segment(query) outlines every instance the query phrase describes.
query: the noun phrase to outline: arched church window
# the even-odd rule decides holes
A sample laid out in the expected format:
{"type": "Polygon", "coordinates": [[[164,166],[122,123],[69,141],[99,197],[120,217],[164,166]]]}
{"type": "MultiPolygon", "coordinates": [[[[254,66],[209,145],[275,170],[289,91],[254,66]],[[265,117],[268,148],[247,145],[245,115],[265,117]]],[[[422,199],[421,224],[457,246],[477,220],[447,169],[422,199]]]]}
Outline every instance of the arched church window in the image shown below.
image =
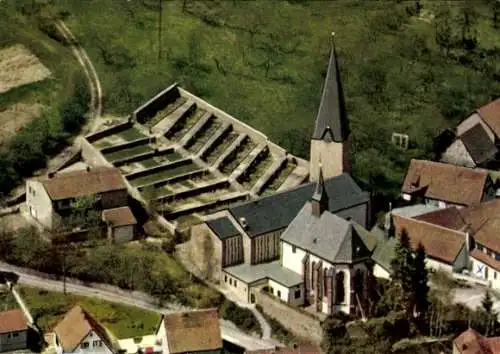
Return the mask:
{"type": "Polygon", "coordinates": [[[340,304],[345,302],[345,277],[344,272],[341,271],[336,274],[335,281],[335,302],[336,304],[340,304]]]}

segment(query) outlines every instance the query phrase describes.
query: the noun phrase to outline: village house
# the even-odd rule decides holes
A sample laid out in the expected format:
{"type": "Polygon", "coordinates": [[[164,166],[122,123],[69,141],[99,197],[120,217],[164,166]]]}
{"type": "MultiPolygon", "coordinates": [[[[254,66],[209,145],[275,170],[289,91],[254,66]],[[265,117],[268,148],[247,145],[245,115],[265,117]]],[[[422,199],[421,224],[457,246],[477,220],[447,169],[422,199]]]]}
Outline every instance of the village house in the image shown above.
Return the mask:
{"type": "Polygon", "coordinates": [[[498,169],[498,148],[500,133],[500,98],[495,100],[479,108],[478,110],[458,124],[455,130],[456,139],[444,152],[441,157],[441,161],[458,165],[469,167],[481,167],[498,169]]]}
{"type": "Polygon", "coordinates": [[[442,208],[453,205],[461,207],[475,205],[495,198],[496,192],[494,184],[486,170],[476,169],[430,161],[412,159],[402,186],[402,199],[409,202],[416,203],[423,201],[427,204],[433,204],[442,208]]]}
{"type": "Polygon", "coordinates": [[[188,354],[192,353],[207,354],[218,354],[222,352],[222,341],[219,316],[217,309],[208,309],[206,310],[197,310],[193,311],[168,314],[163,317],[157,332],[157,337],[163,350],[163,354],[188,354]]]}
{"type": "Polygon", "coordinates": [[[116,353],[118,349],[111,336],[104,327],[79,305],[76,305],[70,310],[54,329],[55,336],[55,341],[54,345],[58,354],[63,354],[76,353],[83,354],[87,353],[106,354],[116,353]]]}
{"type": "Polygon", "coordinates": [[[127,241],[133,238],[136,221],[127,205],[128,192],[119,169],[105,167],[93,168],[87,167],[86,169],[66,172],[52,173],[45,177],[31,179],[26,182],[26,204],[30,215],[46,228],[50,230],[58,227],[72,213],[72,203],[83,197],[92,197],[96,199],[96,210],[103,211],[102,218],[109,226],[108,232],[110,237],[118,241],[127,241]]]}
{"type": "Polygon", "coordinates": [[[14,351],[17,350],[26,349],[28,345],[28,324],[21,309],[15,309],[6,311],[0,312],[0,352],[14,351]]]}
{"type": "Polygon", "coordinates": [[[483,336],[473,329],[468,329],[453,340],[452,349],[452,354],[492,354],[500,352],[500,337],[487,337],[483,336]]]}

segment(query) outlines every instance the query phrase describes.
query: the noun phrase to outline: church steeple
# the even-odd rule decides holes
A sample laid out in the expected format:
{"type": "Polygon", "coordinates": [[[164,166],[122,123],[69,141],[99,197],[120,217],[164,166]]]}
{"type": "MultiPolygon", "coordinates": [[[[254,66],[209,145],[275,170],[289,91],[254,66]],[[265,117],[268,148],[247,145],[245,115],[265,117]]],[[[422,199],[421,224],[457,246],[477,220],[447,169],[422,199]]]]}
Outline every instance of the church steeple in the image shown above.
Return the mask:
{"type": "Polygon", "coordinates": [[[331,47],[329,63],[327,73],[324,84],[320,107],[317,115],[315,128],[312,139],[319,140],[323,140],[329,142],[342,142],[348,139],[350,131],[346,113],[344,96],[334,40],[334,33],[332,33],[331,42],[331,47]]]}
{"type": "Polygon", "coordinates": [[[311,140],[310,155],[310,181],[318,182],[318,170],[319,162],[323,161],[322,173],[326,179],[338,176],[343,173],[350,173],[350,165],[349,160],[351,143],[350,134],[350,129],[345,107],[345,102],[334,40],[334,33],[332,33],[329,63],[325,80],[320,104],[316,119],[314,132],[311,140]]]}
{"type": "Polygon", "coordinates": [[[319,218],[324,211],[329,209],[329,198],[326,192],[323,175],[321,163],[319,165],[319,176],[312,199],[311,204],[312,202],[312,214],[319,218]]]}

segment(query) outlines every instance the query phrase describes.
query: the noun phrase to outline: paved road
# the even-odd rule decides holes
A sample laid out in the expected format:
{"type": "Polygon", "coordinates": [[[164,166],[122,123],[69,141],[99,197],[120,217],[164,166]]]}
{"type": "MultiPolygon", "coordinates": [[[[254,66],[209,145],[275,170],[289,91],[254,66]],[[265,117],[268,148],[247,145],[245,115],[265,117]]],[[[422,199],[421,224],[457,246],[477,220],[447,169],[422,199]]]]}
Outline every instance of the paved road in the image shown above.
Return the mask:
{"type": "MultiPolygon", "coordinates": [[[[89,297],[98,298],[108,301],[137,307],[165,314],[190,309],[177,304],[170,304],[165,307],[160,307],[156,305],[154,299],[148,295],[137,292],[128,292],[117,288],[113,291],[104,290],[84,285],[67,282],[66,287],[67,292],[89,297]]],[[[273,349],[276,345],[275,341],[256,338],[248,335],[239,330],[232,322],[221,319],[220,324],[223,339],[246,348],[248,350],[256,350],[273,349]]],[[[19,268],[8,265],[4,263],[0,263],[0,270],[14,272],[20,276],[18,283],[53,291],[63,292],[63,281],[47,279],[42,277],[20,272],[19,268]]]]}

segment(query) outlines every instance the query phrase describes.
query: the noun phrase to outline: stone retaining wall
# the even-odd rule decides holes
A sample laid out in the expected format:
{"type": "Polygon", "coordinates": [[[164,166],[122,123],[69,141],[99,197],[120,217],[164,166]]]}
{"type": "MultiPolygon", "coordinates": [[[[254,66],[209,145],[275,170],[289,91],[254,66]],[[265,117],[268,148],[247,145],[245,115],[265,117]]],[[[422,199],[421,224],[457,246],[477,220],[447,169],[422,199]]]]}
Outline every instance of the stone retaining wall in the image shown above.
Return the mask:
{"type": "Polygon", "coordinates": [[[100,152],[100,151],[93,146],[87,139],[82,137],[77,137],[77,144],[81,150],[81,155],[83,160],[90,165],[94,167],[114,167],[100,152]]]}
{"type": "Polygon", "coordinates": [[[126,148],[130,148],[142,145],[146,145],[150,142],[154,143],[156,141],[155,137],[146,137],[142,138],[136,139],[135,140],[116,145],[105,147],[101,149],[100,150],[101,153],[110,153],[118,151],[126,148]]]}
{"type": "Polygon", "coordinates": [[[149,169],[142,170],[125,175],[127,179],[131,180],[148,175],[150,174],[160,172],[169,169],[188,164],[193,162],[191,158],[186,158],[171,162],[161,165],[149,168],[149,169]]]}
{"type": "Polygon", "coordinates": [[[256,288],[250,291],[255,295],[256,303],[261,306],[264,313],[280,322],[283,326],[299,337],[308,339],[314,343],[320,346],[323,336],[323,331],[321,321],[313,315],[308,313],[301,309],[296,308],[274,297],[272,297],[261,290],[256,288]]]}
{"type": "Polygon", "coordinates": [[[195,188],[186,190],[181,192],[174,193],[158,198],[159,202],[169,202],[177,198],[187,198],[191,196],[207,192],[213,190],[225,188],[229,188],[230,184],[228,180],[220,180],[220,181],[195,188]]]}
{"type": "Polygon", "coordinates": [[[158,111],[162,110],[169,104],[173,102],[181,96],[177,88],[178,84],[175,83],[159,93],[151,99],[145,103],[135,110],[132,114],[133,119],[139,123],[143,124],[150,118],[154,117],[158,111]]]}
{"type": "Polygon", "coordinates": [[[128,121],[124,122],[94,133],[92,133],[84,137],[91,143],[92,143],[98,140],[107,136],[115,134],[127,129],[128,129],[133,126],[133,122],[129,119],[128,121]]]}
{"type": "Polygon", "coordinates": [[[208,169],[201,169],[190,172],[189,172],[182,174],[169,178],[158,181],[151,184],[149,185],[153,185],[156,187],[160,187],[165,185],[170,184],[187,179],[192,179],[203,175],[210,174],[210,173],[208,169]]]}
{"type": "Polygon", "coordinates": [[[60,163],[57,167],[53,168],[51,172],[56,172],[61,170],[81,160],[81,151],[79,150],[74,152],[68,157],[68,158],[60,163]]]}

